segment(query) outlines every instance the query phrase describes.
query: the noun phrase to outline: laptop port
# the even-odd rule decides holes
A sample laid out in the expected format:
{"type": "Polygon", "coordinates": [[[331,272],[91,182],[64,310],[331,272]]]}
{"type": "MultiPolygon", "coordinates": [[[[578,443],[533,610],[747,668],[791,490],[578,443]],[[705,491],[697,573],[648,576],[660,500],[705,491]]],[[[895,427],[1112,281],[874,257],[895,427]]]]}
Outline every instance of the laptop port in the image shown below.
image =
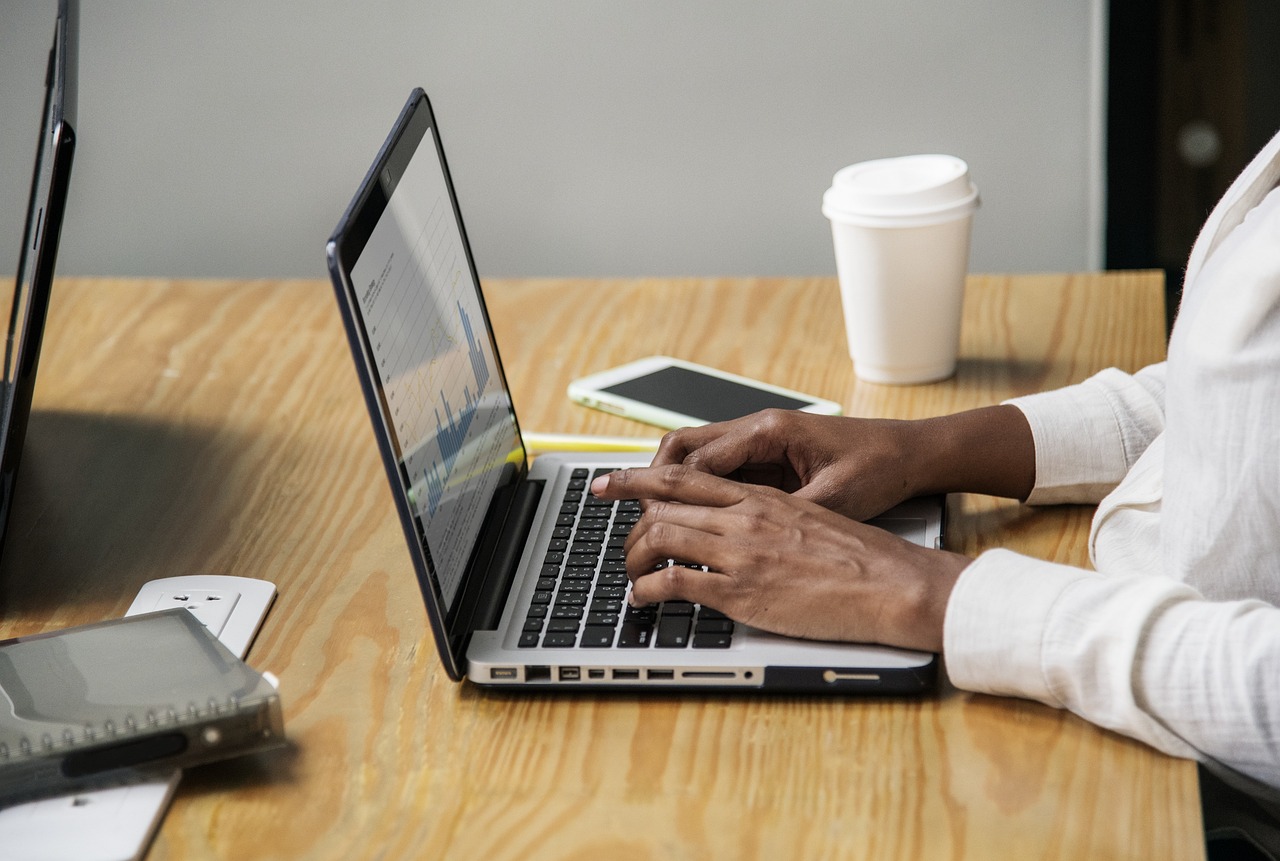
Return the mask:
{"type": "Polygon", "coordinates": [[[559,681],[577,681],[581,679],[580,668],[576,667],[560,667],[558,674],[559,681]]]}
{"type": "Polygon", "coordinates": [[[615,680],[639,680],[639,669],[614,669],[612,672],[612,678],[615,680]]]}
{"type": "Polygon", "coordinates": [[[490,669],[490,676],[491,680],[500,680],[513,681],[517,679],[518,675],[517,668],[513,667],[495,667],[490,669]]]}
{"type": "Polygon", "coordinates": [[[551,669],[549,666],[527,665],[525,668],[525,682],[532,682],[550,681],[551,677],[551,669]]]}
{"type": "Polygon", "coordinates": [[[668,669],[651,669],[647,671],[647,678],[651,680],[674,680],[674,670],[668,669]]]}
{"type": "Polygon", "coordinates": [[[588,678],[592,680],[600,680],[605,678],[605,670],[601,669],[588,669],[588,678]]]}

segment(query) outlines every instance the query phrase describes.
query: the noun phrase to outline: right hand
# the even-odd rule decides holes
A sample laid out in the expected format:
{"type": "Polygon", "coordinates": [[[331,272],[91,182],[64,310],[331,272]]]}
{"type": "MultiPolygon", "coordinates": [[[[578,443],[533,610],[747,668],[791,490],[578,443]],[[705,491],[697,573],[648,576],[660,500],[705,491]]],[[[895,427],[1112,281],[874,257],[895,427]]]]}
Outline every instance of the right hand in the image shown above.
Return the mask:
{"type": "Polygon", "coordinates": [[[791,410],[774,409],[730,421],[673,431],[664,437],[654,458],[653,465],[682,464],[707,473],[748,483],[772,486],[859,521],[874,516],[918,493],[912,473],[913,422],[814,415],[791,410]]]}

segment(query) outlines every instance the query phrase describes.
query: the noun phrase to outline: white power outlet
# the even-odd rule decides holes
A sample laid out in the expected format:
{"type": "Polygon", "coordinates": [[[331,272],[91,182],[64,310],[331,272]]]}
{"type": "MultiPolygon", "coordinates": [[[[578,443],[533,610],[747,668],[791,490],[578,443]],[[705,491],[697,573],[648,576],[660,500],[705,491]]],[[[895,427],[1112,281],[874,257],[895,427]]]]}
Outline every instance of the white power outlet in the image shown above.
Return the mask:
{"type": "Polygon", "coordinates": [[[276,595],[275,586],[266,581],[249,578],[220,575],[188,575],[150,581],[143,586],[126,615],[153,612],[181,606],[189,610],[234,653],[243,657],[276,595]]]}
{"type": "Polygon", "coordinates": [[[210,632],[219,637],[240,598],[240,593],[208,589],[190,589],[171,592],[162,592],[157,601],[157,610],[175,606],[183,606],[199,619],[210,632]]]}

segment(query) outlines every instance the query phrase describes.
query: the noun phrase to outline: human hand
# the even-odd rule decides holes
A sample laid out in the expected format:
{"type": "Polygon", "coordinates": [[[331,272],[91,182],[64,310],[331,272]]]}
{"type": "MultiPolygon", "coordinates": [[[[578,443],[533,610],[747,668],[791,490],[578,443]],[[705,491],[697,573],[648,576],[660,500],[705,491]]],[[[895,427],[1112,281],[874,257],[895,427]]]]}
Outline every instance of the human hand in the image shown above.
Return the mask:
{"type": "Polygon", "coordinates": [[[740,419],[674,431],[664,436],[652,465],[683,464],[695,470],[740,481],[777,488],[857,520],[869,518],[916,494],[910,452],[913,443],[912,422],[812,415],[792,410],[765,410],[740,419]]]}
{"type": "Polygon", "coordinates": [[[890,533],[841,516],[809,500],[770,487],[731,481],[682,464],[619,471],[597,478],[590,488],[595,495],[610,499],[639,498],[646,501],[645,512],[630,534],[626,547],[633,602],[643,604],[679,599],[708,605],[747,625],[785,635],[805,638],[877,643],[940,652],[947,599],[960,573],[970,560],[960,555],[919,547],[890,533]],[[666,565],[669,558],[707,565],[709,571],[666,565]]]}
{"type": "Polygon", "coordinates": [[[916,420],[891,420],[822,416],[787,410],[766,410],[737,420],[674,431],[665,436],[653,460],[653,466],[681,464],[698,471],[779,489],[859,521],[868,519],[911,497],[962,491],[1025,499],[1035,482],[1035,444],[1025,416],[1015,405],[996,405],[940,417],[916,420]]]}

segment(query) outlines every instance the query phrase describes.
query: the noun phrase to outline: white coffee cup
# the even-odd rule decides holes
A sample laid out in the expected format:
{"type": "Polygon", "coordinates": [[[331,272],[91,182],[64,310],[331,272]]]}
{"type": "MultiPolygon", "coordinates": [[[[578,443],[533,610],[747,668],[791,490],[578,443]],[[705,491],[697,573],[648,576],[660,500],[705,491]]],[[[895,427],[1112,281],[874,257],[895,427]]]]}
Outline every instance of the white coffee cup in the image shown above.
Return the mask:
{"type": "Polygon", "coordinates": [[[830,219],[850,353],[858,378],[877,383],[900,384],[924,383],[950,377],[955,371],[959,349],[961,311],[968,263],[972,215],[980,203],[965,162],[954,156],[927,154],[875,160],[851,165],[838,171],[823,198],[822,212],[830,219]]]}

